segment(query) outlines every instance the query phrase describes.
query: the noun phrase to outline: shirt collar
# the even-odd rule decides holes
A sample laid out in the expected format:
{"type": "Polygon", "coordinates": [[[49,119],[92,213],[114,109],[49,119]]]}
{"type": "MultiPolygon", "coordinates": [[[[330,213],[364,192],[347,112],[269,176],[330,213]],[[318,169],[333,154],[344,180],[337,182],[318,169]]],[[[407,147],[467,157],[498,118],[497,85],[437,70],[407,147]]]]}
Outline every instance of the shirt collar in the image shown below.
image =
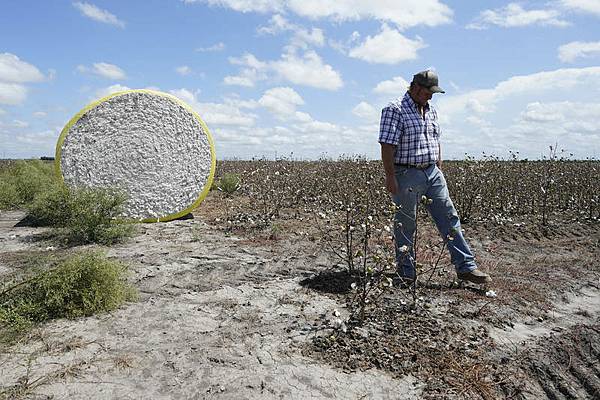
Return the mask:
{"type": "MultiPolygon", "coordinates": [[[[410,95],[411,94],[407,91],[405,95],[404,94],[403,102],[406,101],[413,109],[418,111],[418,106],[415,102],[410,95]]],[[[430,106],[429,102],[427,102],[424,108],[425,112],[427,112],[430,110],[430,106]]]]}

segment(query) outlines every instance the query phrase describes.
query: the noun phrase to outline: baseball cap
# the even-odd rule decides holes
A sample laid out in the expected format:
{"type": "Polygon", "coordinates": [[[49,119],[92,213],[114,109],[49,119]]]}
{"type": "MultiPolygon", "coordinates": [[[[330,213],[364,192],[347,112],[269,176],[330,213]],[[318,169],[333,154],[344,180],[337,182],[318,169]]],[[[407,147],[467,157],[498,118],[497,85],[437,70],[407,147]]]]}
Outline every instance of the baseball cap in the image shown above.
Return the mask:
{"type": "Polygon", "coordinates": [[[438,82],[438,77],[436,73],[430,70],[429,70],[419,72],[413,76],[413,82],[419,85],[427,88],[431,91],[435,93],[445,93],[445,91],[438,86],[439,80],[438,82]]]}

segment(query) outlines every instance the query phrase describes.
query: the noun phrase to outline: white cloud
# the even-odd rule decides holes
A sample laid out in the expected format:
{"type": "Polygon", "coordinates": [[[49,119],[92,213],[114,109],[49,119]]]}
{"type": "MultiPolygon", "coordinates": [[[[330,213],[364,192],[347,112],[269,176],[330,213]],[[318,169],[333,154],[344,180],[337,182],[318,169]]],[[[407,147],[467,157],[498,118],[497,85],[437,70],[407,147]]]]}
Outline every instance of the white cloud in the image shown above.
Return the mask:
{"type": "Polygon", "coordinates": [[[52,130],[45,130],[43,131],[33,132],[29,132],[18,135],[15,139],[19,142],[31,145],[35,145],[39,147],[48,147],[46,145],[51,145],[55,144],[58,133],[52,130]]]}
{"type": "Polygon", "coordinates": [[[47,113],[43,111],[38,111],[33,113],[33,116],[37,118],[42,118],[47,116],[47,113]]]}
{"type": "Polygon", "coordinates": [[[267,79],[266,71],[268,68],[268,64],[258,60],[254,55],[247,53],[238,58],[234,57],[229,57],[229,62],[234,65],[239,65],[243,67],[238,76],[226,76],[223,82],[227,85],[234,85],[248,87],[254,87],[256,82],[262,80],[267,79]]]}
{"type": "Polygon", "coordinates": [[[565,119],[563,115],[555,112],[555,107],[553,107],[548,104],[543,104],[539,102],[535,102],[527,104],[526,110],[521,113],[521,118],[523,121],[534,122],[554,122],[565,119]]]}
{"type": "Polygon", "coordinates": [[[239,76],[228,76],[224,78],[224,84],[253,87],[257,81],[265,80],[274,74],[275,77],[295,84],[309,86],[329,90],[337,90],[343,86],[343,82],[340,74],[329,65],[324,63],[318,54],[313,51],[305,51],[302,56],[298,56],[295,51],[289,51],[281,56],[279,60],[263,62],[259,60],[252,54],[246,54],[240,58],[230,58],[230,63],[243,66],[239,76]]]}
{"type": "Polygon", "coordinates": [[[275,35],[284,32],[291,31],[293,34],[290,45],[290,51],[297,48],[306,49],[311,45],[318,46],[322,46],[325,42],[325,38],[322,30],[317,28],[312,28],[310,31],[298,25],[291,23],[281,15],[278,14],[271,17],[267,26],[263,26],[258,29],[259,34],[268,34],[275,35]]]}
{"type": "Polygon", "coordinates": [[[360,0],[341,0],[335,1],[309,0],[290,0],[288,4],[290,9],[300,15],[312,18],[321,18],[326,17],[337,21],[371,19],[391,22],[402,28],[407,28],[420,25],[435,26],[451,22],[452,10],[447,6],[437,0],[398,0],[394,1],[380,0],[374,0],[367,2],[360,0]]]}
{"type": "Polygon", "coordinates": [[[56,128],[53,130],[49,129],[41,131],[33,131],[30,129],[23,130],[13,126],[3,128],[0,122],[0,157],[15,158],[28,158],[53,155],[57,139],[59,135],[60,129],[56,128]]]}
{"type": "Polygon", "coordinates": [[[196,3],[205,3],[212,6],[228,7],[236,11],[245,13],[248,12],[258,12],[262,13],[271,12],[282,12],[284,9],[283,0],[183,0],[184,2],[189,4],[196,3]]]}
{"type": "Polygon", "coordinates": [[[562,6],[570,10],[586,12],[594,14],[600,16],[600,2],[597,0],[561,0],[560,3],[562,6]]]}
{"type": "Polygon", "coordinates": [[[312,120],[312,118],[310,115],[310,114],[304,112],[296,111],[294,115],[294,120],[298,121],[299,122],[308,122],[312,120]]]}
{"type": "MultiPolygon", "coordinates": [[[[250,87],[254,87],[256,79],[250,76],[227,76],[225,77],[224,78],[224,84],[228,85],[237,86],[250,87]]],[[[243,75],[248,74],[247,72],[243,72],[243,75]]]]}
{"type": "Polygon", "coordinates": [[[170,91],[170,93],[178,97],[191,106],[209,126],[213,125],[217,126],[224,125],[229,125],[241,127],[249,127],[254,125],[257,117],[253,114],[244,113],[232,103],[204,103],[199,101],[197,97],[198,92],[192,92],[187,89],[184,88],[170,91]]]}
{"type": "Polygon", "coordinates": [[[129,87],[118,84],[115,84],[108,87],[100,89],[95,92],[96,98],[102,98],[107,96],[113,93],[124,91],[131,90],[129,87]]]}
{"type": "Polygon", "coordinates": [[[352,113],[362,119],[364,119],[369,122],[373,122],[379,120],[379,113],[377,109],[370,104],[362,101],[352,109],[352,113]]]}
{"type": "Polygon", "coordinates": [[[267,65],[267,64],[259,60],[253,55],[249,53],[245,53],[242,57],[238,58],[232,57],[229,60],[231,64],[244,66],[250,68],[258,70],[264,69],[267,65]]]}
{"type": "Polygon", "coordinates": [[[24,102],[27,96],[27,89],[24,85],[13,83],[8,83],[0,82],[0,104],[13,105],[18,105],[24,102]]]}
{"type": "Polygon", "coordinates": [[[249,127],[254,125],[256,120],[257,116],[253,114],[243,113],[239,109],[226,104],[218,103],[196,103],[195,108],[201,117],[207,124],[216,126],[223,125],[244,126],[249,127]]]}
{"type": "MultiPolygon", "coordinates": [[[[489,107],[485,106],[481,101],[476,98],[471,98],[467,100],[465,105],[466,109],[474,113],[479,114],[485,113],[491,111],[489,107]]],[[[481,93],[483,98],[487,98],[484,93],[481,93]]]]}
{"type": "Polygon", "coordinates": [[[13,105],[18,105],[23,103],[27,96],[28,90],[24,83],[37,82],[45,79],[44,75],[33,65],[21,60],[18,56],[10,53],[0,53],[0,104],[13,105]]]}
{"type": "Polygon", "coordinates": [[[294,39],[292,40],[292,44],[305,49],[308,45],[322,46],[325,42],[325,38],[322,30],[318,28],[313,28],[309,31],[302,29],[297,30],[295,33],[294,39]]]}
{"type": "Polygon", "coordinates": [[[324,63],[318,54],[313,51],[307,51],[301,58],[293,53],[284,54],[281,60],[275,61],[270,63],[272,69],[281,77],[286,80],[295,84],[304,85],[327,90],[337,90],[343,87],[343,82],[340,74],[329,65],[324,63]]]}
{"type": "Polygon", "coordinates": [[[359,32],[353,31],[349,38],[344,42],[333,39],[328,39],[328,45],[335,50],[345,55],[349,52],[352,47],[356,47],[356,43],[359,41],[361,36],[359,32]]]}
{"type": "MultiPolygon", "coordinates": [[[[597,123],[597,117],[600,112],[600,103],[568,101],[558,102],[536,102],[527,104],[526,109],[516,120],[513,124],[506,128],[507,134],[525,143],[523,151],[532,151],[526,147],[535,148],[538,152],[537,157],[547,152],[548,146],[557,144],[557,148],[583,156],[597,156],[598,144],[600,140],[600,127],[597,123]]],[[[515,141],[514,146],[521,144],[515,141]]]]}
{"type": "Polygon", "coordinates": [[[226,104],[239,108],[251,109],[255,109],[260,107],[260,104],[255,100],[243,100],[239,98],[239,96],[232,94],[223,100],[225,104],[226,104]]]}
{"type": "Polygon", "coordinates": [[[427,47],[419,36],[414,40],[409,39],[403,35],[397,30],[389,27],[387,24],[382,24],[381,31],[378,35],[372,37],[368,36],[365,41],[358,46],[350,50],[349,55],[351,57],[361,59],[368,62],[373,63],[396,64],[405,61],[417,59],[417,51],[425,47],[427,47]]]}
{"type": "Polygon", "coordinates": [[[258,32],[261,34],[269,34],[274,35],[286,31],[293,30],[297,27],[291,23],[284,17],[278,14],[272,16],[269,21],[269,25],[265,26],[258,27],[258,32]]]}
{"type": "Polygon", "coordinates": [[[492,112],[497,103],[511,96],[520,95],[526,95],[533,96],[554,91],[564,91],[580,86],[589,91],[594,87],[600,87],[600,67],[589,67],[585,68],[568,68],[541,72],[529,75],[515,76],[499,83],[492,89],[479,89],[458,95],[440,97],[438,102],[449,114],[466,110],[477,112],[492,112]]]}
{"type": "Polygon", "coordinates": [[[280,119],[287,119],[291,116],[295,116],[296,107],[304,104],[304,101],[300,95],[294,90],[288,87],[275,87],[277,88],[272,88],[266,91],[258,101],[261,106],[267,109],[280,119]]]}
{"type": "Polygon", "coordinates": [[[255,150],[263,148],[263,145],[260,128],[251,128],[251,129],[239,127],[220,127],[219,129],[211,132],[215,140],[217,154],[222,158],[226,159],[230,157],[244,157],[249,158],[248,155],[256,156],[260,153],[255,150]]]}
{"type": "Polygon", "coordinates": [[[98,63],[94,63],[92,67],[88,67],[81,65],[77,65],[77,71],[84,73],[90,72],[101,77],[113,80],[121,80],[126,79],[126,75],[124,71],[116,65],[102,62],[98,63]]]}
{"type": "Polygon", "coordinates": [[[20,129],[29,127],[29,123],[25,121],[18,120],[14,119],[12,123],[12,126],[16,128],[20,128],[20,129]]]}
{"type": "Polygon", "coordinates": [[[286,9],[301,16],[314,19],[325,18],[335,21],[352,21],[370,19],[391,22],[402,28],[407,28],[420,25],[435,26],[451,22],[453,12],[449,7],[438,0],[372,0],[368,2],[361,0],[338,0],[334,1],[312,0],[207,0],[183,0],[187,3],[203,3],[215,6],[227,7],[240,12],[283,13],[286,9]]]}
{"type": "Polygon", "coordinates": [[[198,103],[197,97],[200,93],[199,89],[194,92],[184,88],[180,88],[182,89],[171,90],[170,93],[171,94],[177,97],[191,106],[194,104],[198,103]]]}
{"type": "Polygon", "coordinates": [[[571,63],[575,61],[579,58],[587,58],[600,55],[600,42],[582,42],[576,41],[565,44],[559,47],[558,51],[558,55],[559,59],[563,62],[571,63]]]}
{"type": "Polygon", "coordinates": [[[8,123],[1,120],[0,121],[0,129],[5,128],[3,129],[10,128],[16,134],[15,130],[21,130],[30,126],[29,122],[16,119],[15,119],[8,123]]]}
{"type": "Polygon", "coordinates": [[[175,70],[179,75],[184,76],[189,75],[192,71],[192,70],[189,66],[185,65],[183,66],[177,67],[175,70]]]}
{"type": "Polygon", "coordinates": [[[223,42],[220,42],[208,47],[199,47],[194,50],[197,52],[216,52],[224,50],[226,46],[223,42]]]}
{"type": "Polygon", "coordinates": [[[2,53],[0,56],[0,81],[4,82],[21,83],[42,81],[44,78],[43,74],[34,66],[26,62],[19,59],[16,55],[9,53],[2,53]]]}
{"type": "Polygon", "coordinates": [[[404,78],[398,76],[388,80],[379,82],[373,90],[375,93],[388,94],[399,96],[404,94],[408,88],[409,84],[404,78]]]}
{"type": "Polygon", "coordinates": [[[316,134],[323,133],[329,134],[331,133],[340,132],[340,127],[333,123],[322,121],[310,120],[294,126],[299,132],[306,133],[316,134]]]}
{"type": "Polygon", "coordinates": [[[273,157],[289,155],[293,153],[298,154],[302,157],[319,157],[329,151],[331,156],[346,154],[364,153],[371,147],[376,150],[372,133],[378,131],[375,123],[367,127],[347,127],[327,121],[314,120],[308,113],[295,110],[305,102],[299,94],[289,87],[276,87],[267,90],[258,101],[241,99],[235,95],[224,99],[223,103],[203,103],[198,100],[198,94],[186,89],[181,89],[170,92],[190,104],[208,124],[215,139],[217,153],[223,158],[236,157],[273,157]],[[288,124],[270,126],[256,126],[257,115],[244,113],[242,109],[247,108],[252,109],[263,106],[288,124]]]}
{"type": "Polygon", "coordinates": [[[474,126],[479,128],[480,130],[485,131],[487,132],[492,126],[492,124],[488,121],[482,118],[473,115],[469,115],[469,116],[465,118],[465,121],[474,126]]]}
{"type": "Polygon", "coordinates": [[[446,95],[435,98],[438,106],[443,135],[443,141],[449,149],[447,156],[461,157],[465,152],[472,154],[478,153],[483,149],[505,154],[510,150],[520,151],[522,156],[536,158],[545,152],[549,145],[558,142],[560,147],[584,157],[594,153],[594,142],[597,150],[600,140],[600,127],[597,123],[597,117],[600,113],[600,104],[592,93],[600,93],[600,67],[562,69],[541,72],[529,75],[515,76],[500,82],[492,88],[474,90],[458,95],[446,95]]]}
{"type": "Polygon", "coordinates": [[[121,80],[127,78],[123,70],[117,66],[112,64],[102,62],[93,64],[92,72],[100,76],[110,79],[117,80],[121,80]]]}
{"type": "Polygon", "coordinates": [[[81,14],[95,21],[112,25],[123,28],[125,27],[125,23],[117,18],[116,16],[105,10],[99,8],[93,4],[80,2],[76,2],[72,5],[79,10],[81,14]]]}
{"type": "Polygon", "coordinates": [[[309,114],[296,111],[293,123],[271,127],[257,126],[250,127],[236,126],[231,127],[221,126],[213,131],[218,154],[223,158],[238,157],[246,158],[255,157],[265,157],[274,158],[294,154],[294,158],[315,158],[323,156],[332,157],[343,155],[368,153],[369,156],[374,157],[378,156],[378,149],[373,135],[377,130],[377,125],[373,124],[365,127],[361,126],[345,126],[325,121],[314,120],[309,114]]]}
{"type": "Polygon", "coordinates": [[[484,29],[492,25],[509,28],[514,27],[521,27],[535,24],[562,27],[570,25],[567,21],[560,19],[561,13],[555,9],[548,9],[526,10],[521,7],[518,3],[511,3],[503,8],[492,10],[485,10],[471,23],[466,27],[470,29],[484,29]]]}
{"type": "Polygon", "coordinates": [[[595,122],[600,114],[600,103],[583,103],[567,101],[561,102],[551,102],[547,103],[535,102],[527,104],[526,110],[521,113],[520,122],[527,122],[543,124],[550,124],[552,128],[557,127],[561,127],[567,131],[576,132],[587,133],[591,132],[600,133],[600,127],[595,122]]]}

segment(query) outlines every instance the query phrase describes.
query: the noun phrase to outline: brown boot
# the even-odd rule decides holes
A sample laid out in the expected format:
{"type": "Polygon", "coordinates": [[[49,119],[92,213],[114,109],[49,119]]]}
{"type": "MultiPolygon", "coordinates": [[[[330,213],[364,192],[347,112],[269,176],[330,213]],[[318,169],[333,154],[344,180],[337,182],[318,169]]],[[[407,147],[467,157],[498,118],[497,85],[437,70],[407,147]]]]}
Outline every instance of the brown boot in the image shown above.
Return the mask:
{"type": "Polygon", "coordinates": [[[492,281],[491,277],[487,274],[478,269],[475,269],[469,272],[457,273],[458,280],[462,280],[467,281],[478,284],[490,283],[492,281]]]}

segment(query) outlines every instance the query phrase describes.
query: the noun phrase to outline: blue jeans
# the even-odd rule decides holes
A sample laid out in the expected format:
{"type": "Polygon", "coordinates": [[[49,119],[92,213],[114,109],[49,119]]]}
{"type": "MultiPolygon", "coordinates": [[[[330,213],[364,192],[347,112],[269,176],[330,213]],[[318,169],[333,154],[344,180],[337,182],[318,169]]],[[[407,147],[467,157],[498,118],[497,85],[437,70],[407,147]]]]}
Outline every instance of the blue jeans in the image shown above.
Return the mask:
{"type": "Polygon", "coordinates": [[[416,274],[413,246],[417,205],[423,195],[432,200],[430,204],[425,205],[433,219],[443,239],[447,241],[447,246],[450,253],[452,263],[458,273],[468,272],[477,268],[471,251],[462,234],[459,216],[450,198],[446,182],[442,172],[436,165],[432,165],[425,169],[410,168],[396,165],[395,170],[396,181],[398,186],[398,193],[393,196],[394,203],[399,207],[395,216],[394,230],[397,268],[400,275],[405,277],[414,278],[416,274]]]}

